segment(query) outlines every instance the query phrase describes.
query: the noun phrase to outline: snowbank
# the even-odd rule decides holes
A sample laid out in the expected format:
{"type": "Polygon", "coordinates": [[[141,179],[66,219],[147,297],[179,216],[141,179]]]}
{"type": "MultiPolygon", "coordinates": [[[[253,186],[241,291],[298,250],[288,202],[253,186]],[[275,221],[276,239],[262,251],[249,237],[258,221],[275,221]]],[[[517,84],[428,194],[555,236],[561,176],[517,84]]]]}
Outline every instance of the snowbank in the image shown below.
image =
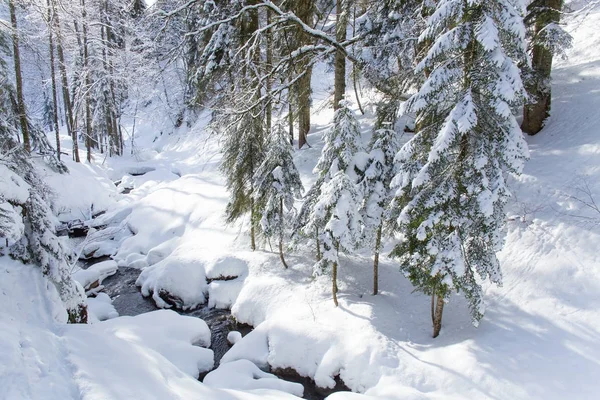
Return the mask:
{"type": "Polygon", "coordinates": [[[301,384],[285,381],[278,378],[274,375],[267,373],[261,370],[254,364],[247,360],[239,360],[222,364],[217,369],[211,372],[204,378],[203,383],[213,388],[250,390],[257,389],[273,389],[292,394],[299,397],[303,396],[304,389],[301,384]]]}

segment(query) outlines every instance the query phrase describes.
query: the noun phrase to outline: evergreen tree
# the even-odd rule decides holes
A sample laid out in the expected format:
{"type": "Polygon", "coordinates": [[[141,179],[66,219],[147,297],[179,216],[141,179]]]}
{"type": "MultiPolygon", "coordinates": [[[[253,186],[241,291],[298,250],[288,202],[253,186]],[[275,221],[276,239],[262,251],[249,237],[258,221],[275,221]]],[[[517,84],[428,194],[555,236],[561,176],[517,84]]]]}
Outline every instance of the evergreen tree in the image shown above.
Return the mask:
{"type": "Polygon", "coordinates": [[[343,99],[334,115],[334,124],[324,135],[325,144],[322,151],[321,156],[313,172],[319,175],[317,182],[318,188],[311,189],[312,193],[317,195],[311,199],[314,203],[310,210],[306,224],[303,228],[304,233],[310,236],[316,236],[316,240],[322,242],[323,246],[322,258],[315,266],[316,274],[332,267],[332,291],[334,303],[337,307],[337,274],[339,262],[338,255],[340,251],[350,252],[355,249],[360,237],[360,198],[357,186],[357,177],[354,161],[355,156],[361,148],[360,139],[360,132],[358,122],[347,101],[343,99]]]}
{"type": "Polygon", "coordinates": [[[254,200],[261,216],[260,223],[262,232],[267,238],[276,237],[278,241],[279,252],[281,261],[285,268],[288,267],[284,259],[283,246],[283,238],[291,220],[291,213],[294,209],[294,200],[300,198],[303,190],[302,182],[293,160],[292,148],[282,127],[278,125],[277,131],[268,147],[264,160],[257,170],[254,177],[254,200]]]}
{"type": "Polygon", "coordinates": [[[369,158],[360,184],[363,201],[361,209],[361,213],[363,224],[362,238],[374,252],[373,275],[373,295],[378,294],[378,269],[384,221],[390,218],[386,210],[392,199],[393,195],[390,186],[391,181],[395,174],[395,167],[394,158],[401,146],[400,141],[401,135],[394,131],[390,122],[388,126],[375,130],[369,148],[369,158]]]}
{"type": "Polygon", "coordinates": [[[399,259],[401,268],[418,290],[432,296],[433,337],[439,336],[444,302],[452,291],[462,291],[469,302],[473,322],[476,326],[484,313],[483,295],[478,277],[500,285],[502,276],[496,254],[502,244],[502,230],[505,218],[504,206],[510,194],[506,186],[505,173],[520,173],[528,152],[512,110],[522,104],[525,94],[518,66],[525,64],[525,33],[521,2],[516,0],[475,1],[446,0],[438,2],[420,39],[431,43],[425,57],[417,66],[417,72],[430,72],[419,92],[410,100],[411,108],[417,112],[417,133],[401,150],[397,156],[399,171],[394,180],[397,192],[396,206],[402,207],[398,221],[404,240],[394,248],[393,255],[399,259]]]}
{"type": "Polygon", "coordinates": [[[41,268],[42,274],[55,286],[68,314],[68,321],[74,323],[87,322],[87,307],[83,290],[73,279],[61,244],[55,234],[54,217],[49,205],[50,191],[39,177],[29,158],[29,153],[15,140],[16,134],[12,124],[5,118],[9,114],[2,103],[0,105],[0,170],[4,182],[0,186],[0,256],[7,255],[22,262],[34,264],[41,268]]]}
{"type": "Polygon", "coordinates": [[[264,159],[264,146],[265,134],[264,126],[261,116],[257,117],[250,113],[239,115],[235,113],[231,115],[224,115],[223,120],[225,124],[222,129],[219,128],[224,136],[223,147],[223,158],[221,168],[226,177],[228,190],[230,194],[230,200],[226,208],[227,223],[231,223],[250,212],[250,225],[251,246],[252,250],[256,250],[256,231],[259,217],[253,195],[254,191],[254,175],[264,159]]]}

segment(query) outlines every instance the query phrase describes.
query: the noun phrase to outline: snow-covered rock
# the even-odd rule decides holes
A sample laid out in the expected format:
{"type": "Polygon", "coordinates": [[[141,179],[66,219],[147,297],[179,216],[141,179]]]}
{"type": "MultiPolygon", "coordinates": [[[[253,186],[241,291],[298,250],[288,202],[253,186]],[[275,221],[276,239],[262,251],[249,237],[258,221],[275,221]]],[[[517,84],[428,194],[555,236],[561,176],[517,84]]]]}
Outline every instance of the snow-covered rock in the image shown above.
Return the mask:
{"type": "Polygon", "coordinates": [[[217,369],[211,372],[204,378],[203,383],[213,388],[251,390],[258,389],[273,389],[292,394],[299,397],[303,397],[304,388],[302,384],[284,381],[273,375],[260,370],[257,366],[250,361],[246,360],[239,360],[226,363],[221,363],[217,369]]]}
{"type": "Polygon", "coordinates": [[[242,335],[240,332],[236,331],[230,331],[227,336],[227,339],[230,344],[233,345],[242,339],[242,335]]]}
{"type": "Polygon", "coordinates": [[[106,277],[114,275],[117,271],[118,267],[116,262],[113,260],[108,260],[90,266],[86,269],[80,269],[73,273],[73,278],[77,281],[87,290],[97,287],[102,284],[102,282],[106,277]]]}
{"type": "Polygon", "coordinates": [[[105,293],[99,293],[94,297],[88,297],[87,301],[88,307],[88,319],[92,322],[97,322],[106,320],[118,317],[120,315],[118,313],[112,304],[112,301],[109,296],[105,293]]]}

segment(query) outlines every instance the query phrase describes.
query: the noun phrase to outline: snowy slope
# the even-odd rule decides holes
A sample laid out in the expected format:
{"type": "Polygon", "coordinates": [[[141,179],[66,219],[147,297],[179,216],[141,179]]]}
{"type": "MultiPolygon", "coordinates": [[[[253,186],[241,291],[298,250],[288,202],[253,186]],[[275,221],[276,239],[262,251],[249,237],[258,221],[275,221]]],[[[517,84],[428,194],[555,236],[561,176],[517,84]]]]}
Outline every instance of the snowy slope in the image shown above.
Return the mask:
{"type": "MultiPolygon", "coordinates": [[[[522,176],[511,180],[514,198],[509,207],[510,218],[505,248],[500,255],[504,277],[504,287],[486,287],[487,312],[479,328],[472,327],[464,299],[455,295],[445,309],[441,336],[432,340],[428,298],[415,292],[390,259],[384,258],[380,269],[380,295],[371,297],[371,260],[368,254],[340,258],[340,308],[333,307],[328,276],[312,278],[313,254],[304,247],[286,257],[291,269],[285,270],[267,244],[254,253],[248,251],[247,221],[227,227],[222,216],[228,198],[218,169],[218,144],[202,132],[205,120],[190,131],[155,133],[150,125],[140,124],[139,152],[133,157],[107,160],[103,170],[88,168],[76,182],[98,175],[102,182],[122,180],[132,192],[128,195],[102,195],[110,216],[125,218],[116,228],[126,232],[111,248],[118,263],[143,269],[138,283],[148,295],[167,290],[190,308],[205,302],[218,307],[230,307],[237,319],[257,328],[234,345],[221,362],[235,361],[212,375],[212,386],[234,388],[275,387],[297,393],[298,388],[272,381],[243,360],[249,360],[259,367],[292,368],[323,386],[332,386],[338,374],[350,388],[365,395],[340,393],[330,396],[331,400],[370,398],[395,399],[595,399],[600,397],[600,258],[597,251],[600,240],[600,214],[584,204],[600,200],[600,55],[600,10],[594,10],[584,19],[570,17],[568,29],[576,39],[567,61],[558,61],[554,70],[553,113],[543,131],[528,139],[531,157],[522,176]],[[236,280],[207,283],[207,279],[234,276],[236,280]],[[261,386],[257,378],[268,380],[261,386]]],[[[0,314],[0,386],[6,399],[78,398],[91,399],[266,398],[281,399],[292,396],[282,392],[247,392],[214,390],[194,379],[196,361],[204,359],[203,349],[193,349],[183,361],[163,349],[161,336],[142,324],[131,329],[131,320],[116,319],[88,326],[66,327],[47,315],[57,315],[55,294],[48,292],[35,270],[1,259],[0,299],[4,312],[0,314]],[[22,293],[40,293],[40,298],[23,298],[22,293]]],[[[307,188],[315,178],[310,174],[322,147],[321,134],[333,113],[318,105],[328,97],[316,85],[314,126],[308,142],[314,147],[296,152],[295,157],[307,188]]],[[[64,210],[72,215],[88,211],[93,197],[83,197],[75,205],[64,195],[64,210]]],[[[180,345],[189,349],[192,335],[182,335],[180,345]]],[[[373,118],[366,116],[361,122],[367,132],[373,118]]],[[[161,307],[167,305],[158,294],[154,298],[161,307]]]]}

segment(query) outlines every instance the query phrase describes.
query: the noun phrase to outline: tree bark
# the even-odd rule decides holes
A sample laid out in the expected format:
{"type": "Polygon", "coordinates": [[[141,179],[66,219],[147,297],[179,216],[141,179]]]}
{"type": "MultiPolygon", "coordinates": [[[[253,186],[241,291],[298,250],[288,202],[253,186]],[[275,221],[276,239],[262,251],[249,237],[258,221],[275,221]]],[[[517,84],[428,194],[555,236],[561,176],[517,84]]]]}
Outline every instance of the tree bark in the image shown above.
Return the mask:
{"type": "Polygon", "coordinates": [[[378,275],[379,257],[380,245],[381,247],[382,229],[383,223],[380,223],[377,233],[376,240],[374,256],[373,273],[373,295],[378,295],[378,275]]]}
{"type": "Polygon", "coordinates": [[[55,132],[56,145],[57,157],[60,162],[61,152],[58,116],[58,109],[57,90],[55,74],[54,46],[53,33],[53,21],[54,17],[51,5],[49,0],[47,0],[48,14],[48,25],[50,64],[50,70],[52,91],[53,113],[53,124],[55,132]]]}
{"type": "Polygon", "coordinates": [[[88,48],[87,25],[87,16],[85,0],[81,0],[82,12],[82,21],[83,43],[83,54],[85,82],[84,91],[85,89],[85,108],[86,130],[86,140],[87,160],[90,164],[92,160],[91,150],[92,152],[92,120],[90,104],[90,86],[89,55],[88,48]]]}
{"type": "MultiPolygon", "coordinates": [[[[271,71],[273,60],[273,36],[272,29],[268,28],[266,35],[266,60],[265,71],[267,75],[266,82],[267,101],[266,108],[266,133],[268,137],[271,133],[272,119],[272,100],[271,96],[272,86],[272,78],[270,73],[271,71]]],[[[271,10],[267,9],[266,20],[268,26],[271,22],[271,10]]]]}
{"type": "Polygon", "coordinates": [[[23,140],[25,150],[29,153],[31,149],[28,127],[27,120],[26,109],[24,101],[21,65],[17,22],[15,6],[13,0],[8,0],[12,29],[13,53],[16,85],[17,97],[17,107],[23,140]]]}
{"type": "Polygon", "coordinates": [[[337,283],[337,273],[338,263],[334,261],[333,265],[332,274],[332,288],[333,300],[335,307],[338,307],[338,303],[337,294],[338,290],[337,283]]]}
{"type": "MultiPolygon", "coordinates": [[[[310,129],[311,84],[312,72],[312,67],[309,61],[305,56],[298,61],[298,71],[304,74],[298,81],[295,87],[298,112],[298,148],[301,149],[304,145],[308,145],[307,136],[310,129]]],[[[311,26],[314,12],[314,0],[297,0],[293,2],[294,12],[303,22],[311,26]]],[[[298,47],[310,44],[313,39],[300,28],[296,29],[298,47]]]]}
{"type": "Polygon", "coordinates": [[[317,261],[321,261],[321,254],[319,238],[318,228],[316,228],[315,238],[316,244],[316,252],[317,250],[316,259],[317,261]]]}
{"type": "MultiPolygon", "coordinates": [[[[344,53],[338,49],[335,54],[334,67],[334,94],[333,109],[336,110],[340,107],[340,102],[344,97],[346,89],[346,59],[344,53]]],[[[347,0],[336,0],[336,41],[340,43],[346,40],[346,33],[348,22],[348,13],[346,7],[347,0]]]]}
{"type": "MultiPolygon", "coordinates": [[[[527,86],[527,91],[533,97],[534,102],[525,105],[523,111],[523,120],[521,128],[524,132],[530,135],[534,135],[542,129],[546,118],[550,115],[551,103],[551,76],[553,57],[552,52],[541,44],[537,44],[533,46],[532,55],[532,67],[534,75],[527,86]]],[[[563,0],[541,0],[530,5],[530,12],[537,12],[537,15],[533,16],[534,24],[534,38],[551,23],[559,23],[561,11],[563,6],[563,0]]]]}
{"type": "MultiPolygon", "coordinates": [[[[435,310],[433,314],[433,338],[438,337],[441,330],[442,324],[442,319],[444,304],[444,300],[443,296],[438,295],[437,298],[435,310]]],[[[433,299],[436,295],[432,293],[432,309],[433,307],[433,299]]]]}
{"type": "Polygon", "coordinates": [[[74,129],[74,123],[73,112],[69,92],[69,88],[63,49],[59,15],[57,12],[54,0],[52,0],[52,4],[54,19],[54,26],[56,30],[56,47],[58,58],[58,64],[61,77],[63,100],[67,130],[73,141],[73,157],[76,162],[80,162],[77,139],[77,135],[74,129]]]}
{"type": "Polygon", "coordinates": [[[251,245],[251,250],[254,251],[256,250],[255,226],[255,205],[254,200],[251,200],[251,207],[250,205],[251,211],[250,221],[251,227],[250,226],[251,245]]]}
{"type": "MultiPolygon", "coordinates": [[[[288,266],[284,258],[283,247],[283,229],[280,230],[279,245],[279,253],[281,261],[283,265],[287,270],[288,266]]],[[[280,199],[279,209],[280,217],[281,218],[283,218],[283,199],[280,199]]]]}

